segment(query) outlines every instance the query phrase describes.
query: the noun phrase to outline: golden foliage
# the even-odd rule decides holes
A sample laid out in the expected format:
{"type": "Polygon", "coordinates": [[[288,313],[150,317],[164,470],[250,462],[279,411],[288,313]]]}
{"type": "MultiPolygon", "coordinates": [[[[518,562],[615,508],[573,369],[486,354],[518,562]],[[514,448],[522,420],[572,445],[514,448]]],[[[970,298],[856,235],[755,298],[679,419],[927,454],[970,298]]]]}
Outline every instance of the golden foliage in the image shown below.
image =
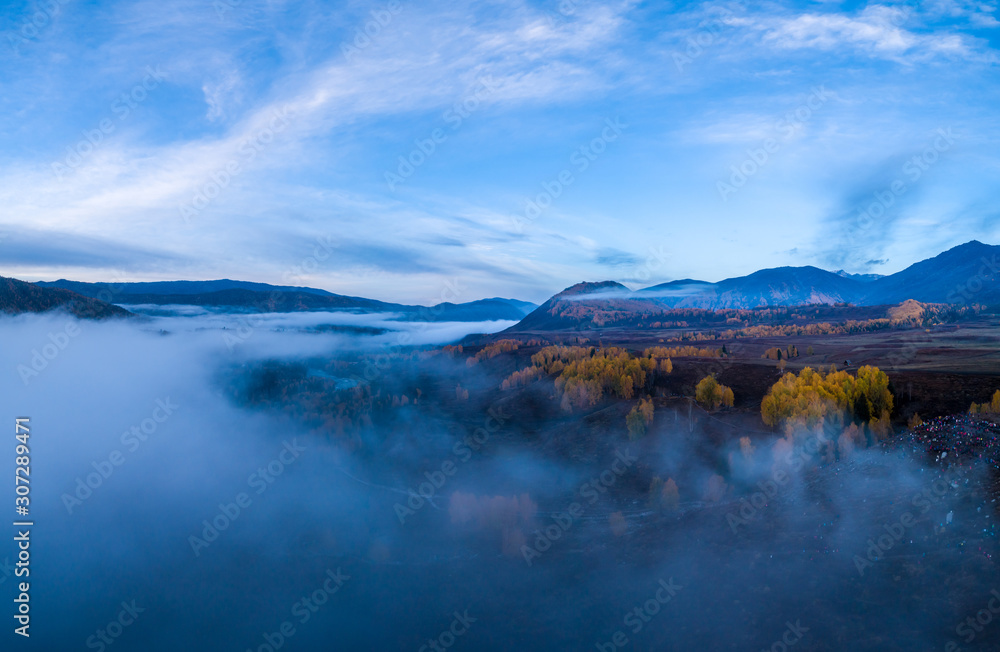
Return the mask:
{"type": "Polygon", "coordinates": [[[761,357],[767,359],[780,360],[798,357],[799,353],[796,345],[789,345],[784,349],[774,347],[767,349],[761,357]]]}
{"type": "Polygon", "coordinates": [[[517,340],[509,339],[502,339],[483,347],[475,356],[476,360],[491,359],[501,354],[517,351],[521,343],[517,340]]]}
{"type": "Polygon", "coordinates": [[[702,348],[690,346],[666,347],[659,346],[647,348],[643,352],[642,357],[666,358],[687,356],[688,357],[722,357],[722,353],[721,349],[714,349],[702,348]]]}
{"type": "Polygon", "coordinates": [[[544,375],[543,369],[536,367],[528,367],[520,371],[515,371],[506,379],[501,384],[501,389],[506,390],[524,386],[544,375]]]}
{"type": "Polygon", "coordinates": [[[979,404],[973,402],[970,407],[969,412],[973,414],[989,414],[996,415],[1000,414],[1000,390],[997,390],[992,397],[991,402],[979,404]]]}
{"type": "Polygon", "coordinates": [[[651,398],[646,398],[641,400],[628,414],[626,418],[626,424],[630,439],[634,440],[642,437],[646,432],[647,426],[652,424],[654,413],[654,406],[651,398]]]}
{"type": "Polygon", "coordinates": [[[501,385],[502,390],[519,386],[547,374],[559,374],[555,380],[555,388],[562,397],[561,406],[565,409],[593,407],[607,393],[629,400],[646,386],[649,375],[657,366],[652,358],[633,358],[625,348],[613,347],[546,346],[531,357],[533,366],[512,374],[501,385]]]}
{"type": "Polygon", "coordinates": [[[833,367],[825,374],[806,367],[799,374],[785,373],[779,381],[773,385],[761,403],[761,414],[766,425],[773,426],[783,423],[800,424],[810,428],[830,420],[837,424],[843,424],[855,419],[869,423],[869,427],[887,433],[889,416],[893,408],[893,395],[888,388],[888,376],[876,367],[866,365],[859,369],[856,377],[845,371],[835,371],[833,367]]]}
{"type": "Polygon", "coordinates": [[[695,399],[704,408],[710,410],[714,410],[723,405],[727,407],[732,407],[734,402],[734,395],[730,387],[719,384],[715,378],[714,373],[702,379],[696,386],[695,399]]]}
{"type": "Polygon", "coordinates": [[[869,423],[869,428],[876,437],[882,439],[888,436],[892,431],[889,414],[888,410],[883,410],[881,414],[878,418],[872,417],[869,423]]]}

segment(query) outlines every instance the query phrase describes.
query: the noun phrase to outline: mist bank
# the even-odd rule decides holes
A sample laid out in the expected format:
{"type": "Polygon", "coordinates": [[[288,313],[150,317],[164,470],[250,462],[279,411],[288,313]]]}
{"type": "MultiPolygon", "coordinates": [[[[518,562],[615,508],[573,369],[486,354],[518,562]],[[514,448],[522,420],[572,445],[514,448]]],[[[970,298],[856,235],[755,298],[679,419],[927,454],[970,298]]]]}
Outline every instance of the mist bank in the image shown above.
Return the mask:
{"type": "MultiPolygon", "coordinates": [[[[930,455],[916,443],[858,452],[848,461],[821,465],[806,436],[777,457],[763,435],[754,454],[744,456],[737,443],[708,448],[702,426],[669,413],[638,443],[593,415],[562,412],[544,387],[531,392],[499,393],[494,374],[509,363],[503,356],[473,366],[434,347],[496,324],[403,324],[383,316],[272,313],[256,324],[240,324],[240,316],[207,313],[90,323],[59,314],[0,318],[0,418],[32,417],[33,517],[38,526],[32,562],[35,626],[28,649],[213,650],[321,649],[332,644],[359,649],[464,648],[471,649],[769,649],[786,636],[803,649],[910,650],[965,642],[955,629],[989,600],[996,546],[989,460],[930,455]],[[357,441],[335,437],[334,424],[309,422],[299,411],[305,406],[350,398],[387,405],[359,427],[357,441]],[[675,477],[680,492],[675,506],[650,503],[648,479],[675,477]],[[289,392],[246,401],[263,376],[289,392]],[[348,334],[319,330],[324,324],[392,330],[377,334],[348,334]],[[22,375],[37,351],[47,364],[34,375],[22,375]],[[129,626],[109,628],[124,611],[129,626]]],[[[968,649],[994,644],[996,634],[984,626],[968,649]]],[[[13,455],[0,459],[0,468],[12,473],[13,455]]]]}

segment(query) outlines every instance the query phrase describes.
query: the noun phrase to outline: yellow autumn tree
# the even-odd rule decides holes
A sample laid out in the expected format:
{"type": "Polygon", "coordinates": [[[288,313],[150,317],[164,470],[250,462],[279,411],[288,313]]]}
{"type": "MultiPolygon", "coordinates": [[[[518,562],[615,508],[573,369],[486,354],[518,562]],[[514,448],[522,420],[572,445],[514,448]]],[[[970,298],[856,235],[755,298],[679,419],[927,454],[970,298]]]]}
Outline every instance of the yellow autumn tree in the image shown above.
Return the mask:
{"type": "Polygon", "coordinates": [[[731,408],[734,402],[734,395],[730,387],[719,384],[713,374],[702,379],[696,386],[695,398],[698,403],[708,410],[716,410],[721,404],[731,408]]]}

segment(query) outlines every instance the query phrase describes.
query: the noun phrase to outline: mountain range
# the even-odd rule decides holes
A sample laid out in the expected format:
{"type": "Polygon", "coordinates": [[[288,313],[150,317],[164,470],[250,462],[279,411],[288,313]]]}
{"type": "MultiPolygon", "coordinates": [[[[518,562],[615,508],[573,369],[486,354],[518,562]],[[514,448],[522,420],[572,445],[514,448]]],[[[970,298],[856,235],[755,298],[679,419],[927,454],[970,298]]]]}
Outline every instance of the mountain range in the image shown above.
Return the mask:
{"type": "Polygon", "coordinates": [[[405,320],[434,321],[464,321],[519,320],[535,308],[535,304],[514,299],[492,298],[457,304],[446,302],[430,307],[399,304],[358,297],[339,295],[320,289],[306,287],[276,286],[266,284],[224,279],[208,281],[176,281],[125,283],[90,283],[66,280],[32,284],[41,289],[69,291],[83,296],[124,306],[155,305],[191,305],[215,308],[236,312],[289,312],[343,310],[355,312],[374,312],[397,313],[405,320]]]}
{"type": "Polygon", "coordinates": [[[62,307],[76,315],[100,318],[130,314],[120,306],[159,305],[194,305],[235,312],[290,312],[337,310],[398,313],[405,320],[440,321],[520,321],[512,330],[540,330],[574,327],[589,323],[600,327],[608,315],[616,315],[615,322],[652,320],[673,309],[750,309],[763,306],[788,306],[849,303],[858,306],[896,305],[910,299],[927,303],[1000,305],[1000,248],[973,240],[887,276],[826,271],[812,266],[762,269],[748,275],[712,282],[691,279],[675,280],[634,291],[614,281],[575,284],[539,305],[513,299],[493,298],[463,303],[442,303],[432,307],[407,305],[336,294],[316,288],[271,285],[226,279],[207,281],[173,281],[115,284],[68,281],[28,283],[0,277],[0,312],[40,312],[62,307]]]}
{"type": "Polygon", "coordinates": [[[691,279],[676,280],[633,291],[616,282],[582,283],[570,287],[546,301],[509,331],[547,330],[630,323],[650,322],[662,318],[667,310],[678,309],[712,310],[817,304],[852,304],[856,306],[896,305],[910,299],[926,303],[1000,305],[1000,247],[971,241],[887,276],[826,271],[812,266],[771,268],[713,283],[691,279]]]}

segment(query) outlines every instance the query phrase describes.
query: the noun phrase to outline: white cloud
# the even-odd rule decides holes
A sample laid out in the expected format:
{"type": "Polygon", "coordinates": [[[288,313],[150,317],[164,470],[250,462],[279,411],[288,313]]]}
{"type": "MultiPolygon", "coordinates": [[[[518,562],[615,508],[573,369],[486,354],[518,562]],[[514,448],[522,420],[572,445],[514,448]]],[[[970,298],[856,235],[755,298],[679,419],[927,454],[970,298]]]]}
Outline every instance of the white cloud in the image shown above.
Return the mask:
{"type": "Polygon", "coordinates": [[[916,18],[912,10],[897,6],[871,5],[855,15],[839,13],[803,13],[792,17],[776,16],[752,16],[733,19],[733,23],[759,33],[762,43],[781,49],[853,50],[872,57],[904,61],[927,59],[937,56],[969,58],[979,58],[979,49],[974,38],[942,29],[926,32],[918,32],[905,28],[906,24],[916,18]]]}

